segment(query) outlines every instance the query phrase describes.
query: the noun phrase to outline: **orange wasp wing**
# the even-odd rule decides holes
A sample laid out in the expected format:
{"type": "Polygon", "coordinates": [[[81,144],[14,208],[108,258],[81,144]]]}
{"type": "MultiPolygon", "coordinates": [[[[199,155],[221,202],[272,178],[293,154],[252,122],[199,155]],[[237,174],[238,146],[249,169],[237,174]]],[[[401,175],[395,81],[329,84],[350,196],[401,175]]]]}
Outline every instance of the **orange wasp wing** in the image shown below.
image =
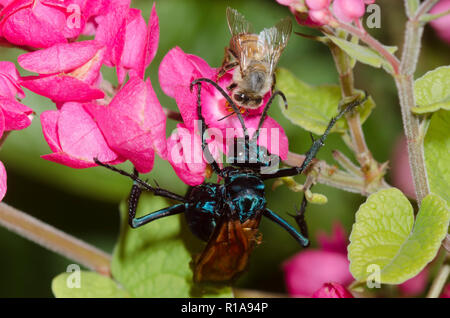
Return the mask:
{"type": "Polygon", "coordinates": [[[250,219],[243,223],[238,220],[226,220],[223,218],[219,221],[204,250],[195,261],[194,278],[195,282],[202,282],[206,281],[213,282],[223,282],[232,280],[246,269],[250,255],[255,245],[260,243],[261,237],[258,231],[260,216],[258,218],[250,219]]]}

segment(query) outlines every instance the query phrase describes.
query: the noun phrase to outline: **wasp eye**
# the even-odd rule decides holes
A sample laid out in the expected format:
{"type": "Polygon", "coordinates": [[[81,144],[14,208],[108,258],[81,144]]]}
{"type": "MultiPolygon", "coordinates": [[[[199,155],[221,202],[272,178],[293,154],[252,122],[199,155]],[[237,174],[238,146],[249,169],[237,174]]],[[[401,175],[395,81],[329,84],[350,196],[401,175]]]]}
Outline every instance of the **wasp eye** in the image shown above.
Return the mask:
{"type": "Polygon", "coordinates": [[[244,100],[245,96],[242,92],[241,94],[234,94],[234,96],[233,96],[236,101],[241,102],[244,100]]]}
{"type": "Polygon", "coordinates": [[[259,97],[255,99],[255,104],[257,105],[261,104],[262,100],[262,99],[263,98],[259,97]]]}

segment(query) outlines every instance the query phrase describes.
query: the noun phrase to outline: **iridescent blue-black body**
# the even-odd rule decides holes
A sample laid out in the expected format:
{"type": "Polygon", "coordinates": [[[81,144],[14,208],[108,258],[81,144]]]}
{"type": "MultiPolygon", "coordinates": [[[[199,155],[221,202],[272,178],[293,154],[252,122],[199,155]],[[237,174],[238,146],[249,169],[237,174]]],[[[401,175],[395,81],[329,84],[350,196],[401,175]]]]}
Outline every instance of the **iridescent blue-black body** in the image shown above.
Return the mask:
{"type": "Polygon", "coordinates": [[[259,217],[264,210],[266,205],[265,192],[265,185],[258,175],[249,170],[231,170],[225,179],[223,184],[207,183],[191,188],[187,196],[188,203],[186,205],[185,216],[190,229],[196,236],[205,241],[208,241],[216,226],[219,219],[224,217],[228,220],[238,220],[243,223],[250,219],[259,217]]]}

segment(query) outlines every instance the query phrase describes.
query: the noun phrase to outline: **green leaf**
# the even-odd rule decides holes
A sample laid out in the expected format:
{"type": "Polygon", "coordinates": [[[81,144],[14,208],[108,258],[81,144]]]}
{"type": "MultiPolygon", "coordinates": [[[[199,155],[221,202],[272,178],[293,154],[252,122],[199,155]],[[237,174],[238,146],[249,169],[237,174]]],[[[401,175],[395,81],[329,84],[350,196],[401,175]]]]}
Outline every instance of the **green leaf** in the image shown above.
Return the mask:
{"type": "MultiPolygon", "coordinates": [[[[344,51],[351,57],[357,60],[362,63],[378,68],[383,67],[389,72],[393,71],[392,70],[390,64],[377,52],[369,47],[358,44],[335,36],[327,35],[333,42],[335,44],[344,51]]],[[[384,46],[390,53],[394,53],[398,48],[394,46],[384,46]]]]}
{"type": "Polygon", "coordinates": [[[442,66],[428,72],[423,76],[415,81],[414,89],[416,104],[417,106],[412,108],[412,112],[420,114],[434,112],[441,109],[450,110],[450,66],[442,66]]]}
{"type": "MultiPolygon", "coordinates": [[[[341,99],[341,92],[339,86],[335,85],[326,85],[314,87],[296,78],[290,71],[280,68],[277,72],[277,88],[282,91],[285,95],[289,104],[288,109],[285,109],[284,104],[280,103],[283,114],[293,123],[309,131],[319,135],[323,133],[332,117],[337,115],[339,103],[341,99]]],[[[374,100],[370,97],[365,103],[357,108],[360,113],[361,121],[364,122],[370,114],[372,109],[375,105],[374,100]]],[[[332,130],[334,132],[343,132],[348,128],[346,120],[341,118],[332,130]]]]}
{"type": "Polygon", "coordinates": [[[417,275],[435,256],[448,230],[450,215],[446,202],[436,194],[430,194],[424,198],[413,228],[414,218],[413,209],[409,201],[398,189],[390,188],[370,195],[366,202],[361,206],[356,214],[356,220],[350,238],[350,244],[348,248],[348,255],[350,262],[350,271],[357,281],[365,281],[369,276],[368,269],[375,265],[379,266],[381,283],[390,284],[399,284],[417,275]]]}
{"type": "MultiPolygon", "coordinates": [[[[192,242],[199,242],[188,230],[182,220],[183,215],[164,217],[133,230],[127,223],[127,205],[123,202],[120,206],[122,222],[119,241],[114,251],[111,267],[113,276],[128,290],[132,297],[190,297],[194,296],[223,297],[232,297],[231,288],[226,286],[212,287],[205,286],[201,287],[194,285],[192,278],[193,274],[190,266],[191,258],[191,250],[197,253],[201,252],[201,245],[193,246],[192,242]]],[[[137,213],[138,217],[167,207],[173,204],[163,198],[144,193],[141,197],[137,213]]]]}
{"type": "Polygon", "coordinates": [[[81,272],[63,273],[57,276],[53,279],[51,289],[56,298],[120,298],[129,297],[127,292],[118,286],[116,282],[110,278],[94,272],[80,271],[81,272]],[[78,289],[75,283],[79,277],[79,287],[78,289]],[[73,275],[80,275],[78,278],[73,275]]]}
{"type": "Polygon", "coordinates": [[[431,191],[441,196],[450,206],[450,163],[449,159],[450,139],[450,112],[441,110],[433,114],[433,115],[425,137],[424,144],[425,158],[428,178],[431,191]]]}

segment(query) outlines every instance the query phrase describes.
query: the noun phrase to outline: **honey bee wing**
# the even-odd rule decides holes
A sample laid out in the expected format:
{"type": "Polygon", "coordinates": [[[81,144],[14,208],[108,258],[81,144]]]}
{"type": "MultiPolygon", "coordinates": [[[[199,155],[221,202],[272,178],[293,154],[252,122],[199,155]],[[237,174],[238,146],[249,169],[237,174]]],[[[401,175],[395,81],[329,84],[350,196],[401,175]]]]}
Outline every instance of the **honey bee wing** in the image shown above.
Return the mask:
{"type": "Polygon", "coordinates": [[[240,35],[244,34],[251,33],[252,28],[251,23],[247,21],[243,15],[236,10],[229,7],[228,7],[226,12],[228,24],[232,36],[240,35]]]}
{"type": "Polygon", "coordinates": [[[279,22],[274,26],[268,29],[265,29],[259,33],[258,38],[258,45],[265,54],[265,60],[269,66],[270,73],[272,74],[274,71],[282,52],[286,46],[292,31],[292,24],[290,18],[286,17],[279,22]]]}

